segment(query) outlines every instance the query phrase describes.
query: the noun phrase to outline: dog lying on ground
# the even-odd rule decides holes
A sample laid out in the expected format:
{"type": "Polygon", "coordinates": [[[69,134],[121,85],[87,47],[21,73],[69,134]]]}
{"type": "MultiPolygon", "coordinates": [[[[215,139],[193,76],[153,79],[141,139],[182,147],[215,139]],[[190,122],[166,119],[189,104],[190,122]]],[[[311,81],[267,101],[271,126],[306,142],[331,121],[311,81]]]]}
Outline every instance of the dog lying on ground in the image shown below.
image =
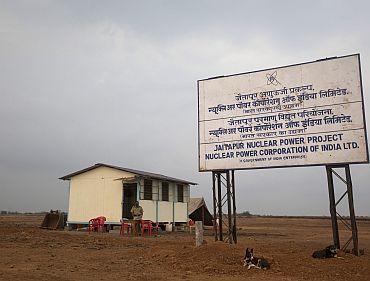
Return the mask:
{"type": "Polygon", "coordinates": [[[314,251],[312,255],[313,258],[323,259],[328,258],[337,258],[338,256],[338,249],[333,245],[329,245],[331,246],[327,246],[325,249],[321,250],[314,251]]]}
{"type": "Polygon", "coordinates": [[[242,266],[248,266],[248,270],[253,267],[259,269],[265,269],[265,270],[270,268],[270,265],[266,259],[262,258],[254,257],[253,248],[251,249],[247,248],[246,251],[245,256],[243,260],[244,261],[244,265],[242,266]]]}

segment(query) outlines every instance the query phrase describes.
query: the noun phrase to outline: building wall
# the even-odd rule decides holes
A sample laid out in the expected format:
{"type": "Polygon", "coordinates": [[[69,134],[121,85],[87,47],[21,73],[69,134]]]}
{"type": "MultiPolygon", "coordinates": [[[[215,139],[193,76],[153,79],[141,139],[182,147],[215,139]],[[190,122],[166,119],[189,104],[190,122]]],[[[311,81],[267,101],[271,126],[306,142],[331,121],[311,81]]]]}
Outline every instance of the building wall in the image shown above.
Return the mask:
{"type": "Polygon", "coordinates": [[[70,185],[69,201],[68,222],[87,222],[92,218],[99,216],[104,216],[107,218],[107,222],[119,222],[122,216],[122,195],[123,190],[121,181],[116,179],[122,177],[131,177],[135,175],[133,174],[106,167],[100,167],[71,178],[70,185]]]}
{"type": "Polygon", "coordinates": [[[173,221],[173,202],[161,201],[159,201],[158,204],[159,205],[158,212],[158,221],[161,222],[167,222],[169,223],[173,221]]]}
{"type": "Polygon", "coordinates": [[[151,200],[140,200],[139,203],[141,207],[142,207],[144,212],[143,217],[144,220],[150,220],[155,222],[156,220],[156,202],[151,200]]]}
{"type": "Polygon", "coordinates": [[[187,203],[176,202],[178,203],[174,203],[175,210],[174,214],[175,218],[175,222],[187,222],[188,215],[187,210],[187,203]]]}
{"type": "Polygon", "coordinates": [[[187,212],[188,202],[179,202],[157,201],[159,202],[148,200],[140,200],[140,204],[144,211],[143,220],[150,220],[154,222],[163,222],[172,223],[173,221],[178,222],[187,222],[188,217],[187,212]]]}
{"type": "MultiPolygon", "coordinates": [[[[140,204],[143,208],[144,212],[143,219],[147,220],[151,220],[155,222],[166,222],[170,223],[174,221],[177,222],[187,222],[188,216],[188,204],[190,191],[189,189],[189,185],[183,185],[184,189],[183,191],[184,193],[184,202],[177,202],[178,197],[177,184],[173,183],[169,183],[169,201],[162,201],[162,182],[153,179],[152,186],[152,200],[143,200],[141,196],[140,204]]],[[[143,186],[143,183],[140,184],[143,186]]]]}
{"type": "MultiPolygon", "coordinates": [[[[86,223],[92,218],[99,216],[106,216],[107,222],[118,223],[122,217],[122,207],[123,189],[121,180],[114,180],[123,177],[133,177],[134,174],[106,167],[100,167],[79,175],[72,177],[70,182],[68,223],[86,223]]],[[[184,184],[184,202],[177,202],[177,185],[174,183],[169,183],[169,201],[162,201],[162,182],[157,180],[153,180],[152,185],[152,200],[143,200],[144,181],[141,179],[138,183],[138,197],[141,206],[143,207],[144,213],[143,219],[147,219],[156,222],[172,222],[174,218],[176,222],[186,222],[188,216],[187,211],[187,207],[189,196],[189,186],[184,184]]]]}

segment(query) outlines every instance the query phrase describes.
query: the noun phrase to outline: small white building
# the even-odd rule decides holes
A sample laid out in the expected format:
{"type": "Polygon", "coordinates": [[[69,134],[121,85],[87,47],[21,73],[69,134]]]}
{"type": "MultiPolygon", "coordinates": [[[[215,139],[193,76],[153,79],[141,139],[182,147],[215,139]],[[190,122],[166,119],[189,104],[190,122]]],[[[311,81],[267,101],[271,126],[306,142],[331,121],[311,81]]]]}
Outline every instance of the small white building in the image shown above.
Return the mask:
{"type": "Polygon", "coordinates": [[[162,175],[110,165],[99,163],[92,166],[69,174],[59,179],[69,181],[69,198],[68,217],[67,224],[72,227],[76,225],[87,224],[90,219],[100,216],[106,217],[106,224],[115,225],[120,224],[120,220],[123,218],[131,219],[131,215],[130,210],[135,201],[139,201],[144,211],[143,219],[163,224],[174,223],[186,223],[188,219],[188,205],[190,194],[190,185],[197,185],[195,183],[162,175]]]}

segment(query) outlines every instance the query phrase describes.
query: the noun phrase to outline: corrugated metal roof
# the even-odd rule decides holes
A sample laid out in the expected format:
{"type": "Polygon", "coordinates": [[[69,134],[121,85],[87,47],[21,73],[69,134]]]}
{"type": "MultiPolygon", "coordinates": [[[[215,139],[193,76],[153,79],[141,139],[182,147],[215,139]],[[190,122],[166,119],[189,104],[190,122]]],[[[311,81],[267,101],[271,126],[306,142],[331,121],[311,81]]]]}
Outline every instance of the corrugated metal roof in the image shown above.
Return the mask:
{"type": "Polygon", "coordinates": [[[133,169],[110,165],[102,163],[98,163],[94,165],[89,167],[69,174],[59,178],[59,179],[64,180],[70,180],[72,177],[100,167],[106,167],[131,173],[141,176],[149,178],[175,182],[180,183],[192,185],[197,185],[197,183],[192,182],[163,175],[159,174],[142,171],[133,169]]]}

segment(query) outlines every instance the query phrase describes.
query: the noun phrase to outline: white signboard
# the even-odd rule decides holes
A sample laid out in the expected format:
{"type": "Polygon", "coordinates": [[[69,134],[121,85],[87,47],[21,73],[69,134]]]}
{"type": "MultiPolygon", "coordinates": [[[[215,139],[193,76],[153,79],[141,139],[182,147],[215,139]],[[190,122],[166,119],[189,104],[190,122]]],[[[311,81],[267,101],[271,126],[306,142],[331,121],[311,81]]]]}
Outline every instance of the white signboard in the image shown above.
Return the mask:
{"type": "Polygon", "coordinates": [[[198,81],[199,125],[199,171],[205,171],[232,169],[244,169],[353,163],[368,163],[368,156],[359,54],[341,57],[247,73],[213,78],[198,81]]]}

